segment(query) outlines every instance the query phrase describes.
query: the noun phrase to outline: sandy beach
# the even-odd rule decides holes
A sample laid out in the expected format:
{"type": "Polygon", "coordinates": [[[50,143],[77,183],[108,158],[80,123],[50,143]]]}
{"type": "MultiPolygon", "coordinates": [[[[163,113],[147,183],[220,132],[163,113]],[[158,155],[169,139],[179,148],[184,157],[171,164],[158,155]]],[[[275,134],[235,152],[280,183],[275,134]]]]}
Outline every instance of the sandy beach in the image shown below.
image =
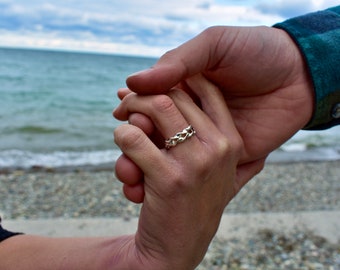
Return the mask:
{"type": "MultiPolygon", "coordinates": [[[[115,218],[127,220],[138,217],[140,206],[129,202],[125,199],[121,191],[121,183],[116,180],[112,169],[108,166],[93,168],[71,168],[61,170],[36,168],[29,171],[15,170],[0,173],[0,213],[4,220],[30,220],[58,218],[62,219],[115,218]]],[[[340,160],[330,162],[309,162],[277,164],[267,164],[264,170],[252,180],[241,191],[225,210],[225,214],[241,214],[245,216],[257,213],[271,213],[330,212],[339,213],[340,207],[340,160]]],[[[270,229],[263,229],[244,239],[219,236],[214,239],[205,258],[198,269],[326,269],[340,270],[340,242],[331,242],[311,231],[306,231],[297,227],[295,231],[287,233],[270,229]]]]}

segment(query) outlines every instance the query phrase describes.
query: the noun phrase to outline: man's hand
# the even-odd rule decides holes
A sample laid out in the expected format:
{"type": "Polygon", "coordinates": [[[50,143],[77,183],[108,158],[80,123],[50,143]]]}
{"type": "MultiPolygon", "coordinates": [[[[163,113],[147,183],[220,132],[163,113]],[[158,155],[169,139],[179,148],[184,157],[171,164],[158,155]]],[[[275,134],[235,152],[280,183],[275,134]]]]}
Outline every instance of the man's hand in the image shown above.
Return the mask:
{"type": "Polygon", "coordinates": [[[148,70],[131,75],[127,80],[128,87],[133,91],[139,94],[152,94],[165,93],[174,86],[190,91],[186,83],[187,79],[196,74],[200,73],[219,88],[222,92],[238,131],[243,139],[244,147],[240,164],[259,161],[265,159],[269,153],[285,142],[299,130],[306,125],[311,117],[313,109],[313,95],[311,82],[299,50],[285,31],[266,27],[212,27],[186,43],[162,56],[155,66],[148,70]]]}

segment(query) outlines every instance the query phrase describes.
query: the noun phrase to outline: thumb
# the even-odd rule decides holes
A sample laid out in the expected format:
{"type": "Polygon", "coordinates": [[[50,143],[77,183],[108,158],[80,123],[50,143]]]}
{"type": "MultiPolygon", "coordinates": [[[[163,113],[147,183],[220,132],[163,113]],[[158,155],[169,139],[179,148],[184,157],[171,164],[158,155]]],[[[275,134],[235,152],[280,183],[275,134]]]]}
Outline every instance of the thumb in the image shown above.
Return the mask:
{"type": "Polygon", "coordinates": [[[219,27],[215,27],[206,30],[197,36],[177,48],[165,53],[152,68],[133,74],[128,77],[126,82],[128,87],[133,91],[140,94],[148,94],[163,93],[174,87],[180,82],[200,72],[207,70],[218,61],[215,54],[217,51],[215,48],[223,31],[219,27]]]}

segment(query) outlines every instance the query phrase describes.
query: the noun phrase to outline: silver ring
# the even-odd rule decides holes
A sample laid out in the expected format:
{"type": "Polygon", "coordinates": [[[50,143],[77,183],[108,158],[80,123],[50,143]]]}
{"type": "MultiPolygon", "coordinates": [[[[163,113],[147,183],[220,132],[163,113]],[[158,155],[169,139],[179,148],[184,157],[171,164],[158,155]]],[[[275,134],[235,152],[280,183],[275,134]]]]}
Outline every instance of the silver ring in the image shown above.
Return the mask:
{"type": "Polygon", "coordinates": [[[193,136],[196,132],[192,126],[190,124],[187,128],[183,129],[183,131],[176,133],[176,135],[165,140],[165,148],[168,149],[175,146],[179,143],[181,143],[185,141],[187,139],[193,136]]]}

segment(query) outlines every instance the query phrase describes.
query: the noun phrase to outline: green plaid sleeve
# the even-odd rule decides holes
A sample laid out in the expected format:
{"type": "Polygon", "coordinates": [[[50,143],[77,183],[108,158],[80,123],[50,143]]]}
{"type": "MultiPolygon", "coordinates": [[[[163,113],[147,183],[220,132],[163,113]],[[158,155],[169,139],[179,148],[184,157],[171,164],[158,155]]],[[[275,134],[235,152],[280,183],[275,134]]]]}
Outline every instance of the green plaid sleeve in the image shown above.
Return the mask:
{"type": "Polygon", "coordinates": [[[281,23],[274,25],[274,27],[285,30],[293,39],[301,50],[307,64],[313,82],[315,93],[315,107],[313,116],[311,120],[304,129],[316,130],[329,128],[340,124],[340,5],[326,10],[325,10],[290,19],[281,23]]]}

